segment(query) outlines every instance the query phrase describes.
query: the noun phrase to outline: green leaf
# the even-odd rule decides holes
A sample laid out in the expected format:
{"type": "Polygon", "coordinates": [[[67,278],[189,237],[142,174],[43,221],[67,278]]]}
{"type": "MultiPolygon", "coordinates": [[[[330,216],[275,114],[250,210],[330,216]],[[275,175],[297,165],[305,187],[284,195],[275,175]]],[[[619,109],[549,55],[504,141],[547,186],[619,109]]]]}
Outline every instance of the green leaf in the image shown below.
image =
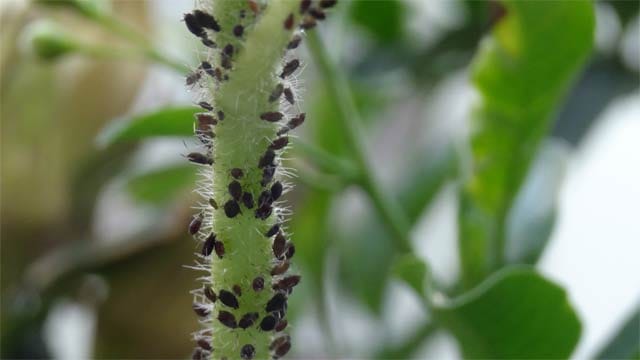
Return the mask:
{"type": "Polygon", "coordinates": [[[406,10],[406,6],[404,2],[395,0],[379,0],[375,1],[353,1],[350,13],[353,22],[371,33],[379,42],[386,43],[394,42],[403,36],[406,10]]]}
{"type": "Polygon", "coordinates": [[[434,308],[437,320],[447,328],[457,339],[466,358],[503,359],[555,359],[568,358],[579,340],[581,329],[580,321],[568,300],[564,289],[527,267],[511,267],[499,271],[472,290],[456,299],[449,301],[437,301],[434,308]]]}
{"type": "Polygon", "coordinates": [[[413,288],[420,295],[425,296],[428,276],[428,269],[424,261],[419,258],[414,254],[409,254],[401,255],[395,262],[393,268],[393,273],[413,288]]]}
{"type": "Polygon", "coordinates": [[[462,261],[463,281],[467,288],[478,283],[490,273],[505,263],[505,225],[508,212],[549,125],[554,112],[574,76],[592,49],[594,19],[592,2],[587,0],[568,1],[527,1],[509,0],[504,2],[507,13],[481,45],[472,65],[472,79],[481,99],[473,114],[475,122],[470,142],[471,152],[467,177],[461,191],[459,211],[460,257],[462,261]]]}
{"type": "Polygon", "coordinates": [[[200,110],[192,106],[187,107],[169,107],[136,116],[128,119],[122,118],[113,121],[98,135],[97,142],[99,146],[105,147],[115,143],[136,141],[151,137],[167,136],[182,137],[193,136],[193,116],[200,110]]]}
{"type": "Polygon", "coordinates": [[[558,197],[564,178],[569,156],[569,150],[564,142],[550,140],[545,143],[533,164],[529,174],[509,213],[506,226],[507,236],[505,254],[508,263],[517,264],[535,264],[545,248],[552,232],[555,222],[558,197]]]}
{"type": "Polygon", "coordinates": [[[635,309],[634,312],[607,343],[603,349],[599,351],[598,355],[595,357],[598,359],[640,359],[640,306],[635,309]]]}
{"type": "Polygon", "coordinates": [[[130,178],[127,184],[127,189],[137,200],[155,205],[162,205],[174,199],[185,190],[194,188],[197,177],[197,170],[195,166],[189,165],[180,165],[178,166],[168,167],[160,169],[156,169],[130,178]]]}

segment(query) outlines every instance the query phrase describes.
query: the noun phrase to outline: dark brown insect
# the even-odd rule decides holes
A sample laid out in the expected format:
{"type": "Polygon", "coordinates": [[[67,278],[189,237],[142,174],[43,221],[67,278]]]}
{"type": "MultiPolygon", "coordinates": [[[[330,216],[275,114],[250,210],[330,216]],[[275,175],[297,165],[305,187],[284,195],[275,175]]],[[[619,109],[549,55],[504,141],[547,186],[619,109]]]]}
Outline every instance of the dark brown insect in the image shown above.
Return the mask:
{"type": "Polygon", "coordinates": [[[280,112],[265,112],[267,113],[262,113],[260,116],[261,119],[270,122],[276,122],[282,119],[284,115],[280,112]]]}
{"type": "Polygon", "coordinates": [[[292,13],[288,15],[284,22],[284,28],[287,30],[292,30],[294,22],[294,17],[292,13]]]}
{"type": "Polygon", "coordinates": [[[286,355],[289,351],[291,347],[291,343],[290,340],[287,340],[287,341],[277,347],[276,347],[274,352],[276,357],[282,357],[286,355]]]}
{"type": "Polygon", "coordinates": [[[187,76],[185,80],[185,82],[186,86],[190,86],[194,84],[198,81],[199,81],[201,77],[201,73],[199,71],[195,71],[187,76]]]}
{"type": "Polygon", "coordinates": [[[192,152],[187,155],[187,158],[190,162],[203,165],[212,165],[213,163],[213,159],[203,154],[196,152],[192,152]]]}
{"type": "Polygon", "coordinates": [[[231,292],[223,289],[218,292],[218,297],[223,304],[227,306],[232,308],[237,309],[239,308],[239,304],[237,299],[235,295],[231,292]]]}
{"type": "Polygon", "coordinates": [[[298,59],[293,59],[284,65],[283,69],[279,77],[283,79],[290,75],[299,67],[300,63],[298,59]]]}
{"type": "Polygon", "coordinates": [[[258,292],[263,290],[264,286],[264,278],[260,276],[257,276],[252,282],[252,287],[254,291],[258,292]]]}
{"type": "Polygon", "coordinates": [[[267,231],[265,234],[266,237],[271,237],[277,233],[280,229],[280,224],[275,224],[268,230],[267,231]]]}
{"type": "Polygon", "coordinates": [[[244,32],[244,27],[241,25],[236,25],[233,29],[233,34],[237,37],[242,37],[244,32]]]}
{"type": "Polygon", "coordinates": [[[268,218],[272,213],[273,209],[271,205],[266,204],[264,205],[259,207],[255,212],[255,217],[259,219],[264,220],[268,218]]]}
{"type": "Polygon", "coordinates": [[[282,232],[278,232],[278,233],[274,239],[272,247],[273,253],[276,258],[280,258],[285,251],[286,250],[285,245],[286,247],[286,239],[282,232]]]}
{"type": "Polygon", "coordinates": [[[285,90],[284,88],[284,95],[286,100],[292,105],[296,104],[295,103],[295,98],[293,93],[291,89],[290,88],[286,88],[285,90]]]}
{"type": "Polygon", "coordinates": [[[217,299],[217,296],[213,289],[208,285],[205,285],[203,291],[204,295],[213,303],[215,303],[217,299]]]}
{"type": "Polygon", "coordinates": [[[256,1],[252,0],[248,0],[247,2],[249,7],[253,13],[257,15],[259,12],[259,6],[256,1]]]}
{"type": "Polygon", "coordinates": [[[223,258],[223,257],[225,254],[225,250],[224,243],[221,241],[216,241],[214,244],[214,250],[219,258],[223,258]]]}
{"type": "Polygon", "coordinates": [[[303,14],[310,8],[312,1],[310,0],[302,0],[300,4],[300,13],[303,14]]]}
{"type": "Polygon", "coordinates": [[[290,130],[292,130],[296,128],[302,124],[303,123],[304,123],[306,117],[306,113],[301,113],[296,117],[292,118],[288,123],[287,125],[290,130]]]}
{"type": "Polygon", "coordinates": [[[251,327],[259,317],[259,314],[256,312],[251,312],[251,313],[244,314],[240,320],[239,319],[238,325],[240,328],[245,329],[251,327]]]}
{"type": "Polygon", "coordinates": [[[236,216],[241,212],[240,207],[237,201],[233,200],[230,200],[225,203],[224,207],[225,215],[230,218],[234,218],[236,216]]]}
{"type": "Polygon", "coordinates": [[[221,53],[221,66],[225,69],[230,70],[228,69],[232,69],[233,65],[231,61],[231,57],[223,53],[222,55],[221,53]]]}
{"type": "Polygon", "coordinates": [[[191,33],[199,37],[207,36],[206,35],[206,33],[202,27],[197,20],[196,16],[194,14],[188,13],[189,14],[184,14],[184,18],[183,18],[188,29],[191,33]]]}
{"type": "Polygon", "coordinates": [[[337,2],[337,0],[321,0],[319,3],[320,7],[323,8],[329,8],[334,6],[337,2]]]}
{"type": "Polygon", "coordinates": [[[215,74],[211,64],[209,62],[205,61],[203,61],[200,66],[206,73],[212,77],[215,77],[215,74]]]}
{"type": "Polygon", "coordinates": [[[290,50],[296,49],[298,47],[302,40],[301,36],[297,35],[295,35],[292,39],[287,45],[287,49],[290,50]]]}
{"type": "Polygon", "coordinates": [[[285,260],[273,267],[272,271],[271,269],[271,276],[280,275],[284,273],[288,270],[290,266],[290,262],[285,260]]]}
{"type": "Polygon", "coordinates": [[[278,84],[274,89],[270,95],[268,100],[270,101],[268,102],[273,102],[279,99],[282,94],[284,87],[282,84],[278,84]]]}
{"type": "Polygon", "coordinates": [[[194,13],[196,20],[201,27],[210,29],[218,33],[221,29],[219,25],[213,16],[200,10],[195,10],[194,13]]]}
{"type": "Polygon", "coordinates": [[[240,355],[243,360],[250,360],[254,358],[256,352],[254,346],[250,344],[246,344],[241,348],[240,355]]]}
{"type": "Polygon", "coordinates": [[[239,17],[242,19],[246,17],[246,11],[245,9],[241,9],[239,13],[239,17]]]}
{"type": "Polygon", "coordinates": [[[208,236],[203,245],[202,250],[201,252],[203,256],[208,256],[213,252],[216,240],[216,235],[213,233],[208,236]]]}
{"type": "Polygon", "coordinates": [[[276,166],[274,165],[269,165],[265,167],[264,166],[261,183],[262,186],[266,186],[273,178],[275,174],[276,166]]]}
{"type": "Polygon", "coordinates": [[[315,19],[311,17],[306,17],[299,27],[303,29],[304,30],[309,30],[313,28],[317,25],[317,23],[315,19]]]}
{"type": "Polygon", "coordinates": [[[210,131],[211,127],[217,124],[217,119],[216,119],[211,115],[207,113],[196,113],[195,116],[197,124],[197,130],[203,132],[210,131]]]}
{"type": "Polygon", "coordinates": [[[243,170],[239,168],[234,168],[230,170],[230,174],[233,178],[238,179],[242,178],[244,174],[243,170]]]}
{"type": "Polygon", "coordinates": [[[287,327],[288,323],[288,321],[284,319],[282,319],[276,324],[275,329],[275,331],[278,332],[282,331],[287,327]]]}
{"type": "Polygon", "coordinates": [[[234,53],[234,46],[231,44],[227,44],[223,49],[223,53],[231,58],[234,53]]]}
{"type": "Polygon", "coordinates": [[[210,198],[209,200],[209,204],[211,205],[213,209],[217,210],[218,209],[218,205],[216,201],[214,200],[216,199],[210,198]]]}
{"type": "Polygon", "coordinates": [[[289,243],[287,247],[287,250],[285,255],[287,259],[291,259],[294,256],[295,252],[295,246],[291,243],[289,243]]]}
{"type": "Polygon", "coordinates": [[[287,299],[286,295],[282,293],[276,293],[272,298],[267,304],[265,308],[266,312],[270,313],[273,312],[279,311],[285,308],[287,299]]]}
{"type": "Polygon", "coordinates": [[[217,112],[218,118],[220,121],[224,120],[225,116],[224,112],[220,110],[220,111],[217,112]]]}
{"type": "Polygon", "coordinates": [[[288,137],[284,136],[286,137],[281,137],[276,139],[272,141],[269,147],[270,149],[275,150],[279,150],[283,148],[288,145],[289,140],[288,137]]]}
{"type": "Polygon", "coordinates": [[[206,358],[205,354],[203,353],[203,349],[199,347],[195,347],[193,351],[191,357],[192,360],[205,360],[206,358]]]}
{"type": "Polygon", "coordinates": [[[242,187],[240,183],[235,180],[230,183],[229,182],[228,189],[229,193],[235,201],[239,201],[241,199],[242,195],[242,187]]]}
{"type": "Polygon", "coordinates": [[[235,285],[233,285],[232,289],[234,294],[238,296],[240,296],[242,295],[242,291],[240,286],[237,284],[235,285]]]}
{"type": "Polygon", "coordinates": [[[281,182],[277,181],[271,187],[270,192],[272,200],[275,201],[282,195],[283,191],[283,186],[281,182]]]}
{"type": "Polygon", "coordinates": [[[253,196],[251,193],[247,192],[245,192],[242,197],[242,201],[246,208],[251,209],[255,206],[253,196]]]}
{"type": "MultiPolygon", "coordinates": [[[[223,80],[222,70],[220,68],[216,67],[214,70],[214,76],[216,80],[221,81],[223,80]]],[[[221,118],[220,120],[222,120],[221,118]]]]}
{"type": "Polygon", "coordinates": [[[202,44],[206,46],[206,47],[213,48],[213,49],[217,48],[217,44],[213,41],[206,37],[202,37],[201,40],[202,44]]]}
{"type": "Polygon", "coordinates": [[[275,158],[275,152],[271,149],[267,149],[264,154],[260,159],[258,165],[259,168],[263,168],[269,165],[273,164],[273,162],[275,158]]]}
{"type": "Polygon", "coordinates": [[[314,8],[313,8],[309,10],[309,14],[314,18],[318,20],[323,20],[326,18],[326,14],[322,10],[314,8]]]}
{"type": "Polygon", "coordinates": [[[188,227],[188,231],[190,235],[195,235],[200,229],[202,224],[203,218],[202,214],[194,215],[188,227]]]}
{"type": "Polygon", "coordinates": [[[273,285],[273,289],[276,290],[285,290],[290,289],[298,285],[300,281],[301,277],[298,275],[292,275],[282,279],[275,284],[273,285]]]}
{"type": "Polygon", "coordinates": [[[197,341],[198,346],[205,350],[210,351],[212,350],[211,344],[209,342],[206,338],[199,338],[197,341]]]}
{"type": "Polygon", "coordinates": [[[231,313],[227,311],[219,311],[219,313],[217,319],[224,325],[232,329],[237,327],[237,322],[236,324],[235,316],[231,313]]]}
{"type": "Polygon", "coordinates": [[[275,317],[271,315],[267,315],[269,316],[264,317],[261,322],[260,325],[261,330],[265,331],[269,331],[273,330],[275,326],[277,321],[275,317]]]}
{"type": "Polygon", "coordinates": [[[196,303],[193,304],[193,309],[196,314],[201,317],[205,317],[209,315],[210,311],[202,304],[196,303]]]}
{"type": "Polygon", "coordinates": [[[199,106],[206,110],[211,111],[213,110],[213,106],[207,102],[203,101],[198,103],[199,106]]]}
{"type": "Polygon", "coordinates": [[[269,191],[265,190],[263,190],[258,199],[258,205],[261,206],[268,205],[272,204],[273,200],[272,202],[271,194],[269,191]]]}

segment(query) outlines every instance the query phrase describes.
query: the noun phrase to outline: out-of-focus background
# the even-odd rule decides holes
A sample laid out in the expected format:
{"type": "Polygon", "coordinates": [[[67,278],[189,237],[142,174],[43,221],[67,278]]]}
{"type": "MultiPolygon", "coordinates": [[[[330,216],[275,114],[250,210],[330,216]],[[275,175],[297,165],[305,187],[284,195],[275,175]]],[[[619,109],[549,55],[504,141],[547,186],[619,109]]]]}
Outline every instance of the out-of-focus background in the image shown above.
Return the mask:
{"type": "MultiPolygon", "coordinates": [[[[194,6],[191,1],[131,0],[84,2],[87,8],[51,1],[2,0],[0,4],[1,138],[1,274],[2,358],[186,358],[193,346],[189,334],[197,328],[188,291],[196,286],[195,273],[183,266],[192,264],[195,245],[184,231],[194,203],[194,169],[186,166],[183,156],[194,143],[190,138],[160,137],[105,145],[104,137],[132,118],[166,108],[190,106],[193,100],[177,67],[198,65],[199,44],[188,33],[179,19],[194,6]],[[178,63],[176,67],[147,60],[118,31],[125,28],[143,36],[152,48],[178,63]],[[45,32],[75,44],[66,51],[34,49],[34,41],[45,32]],[[98,21],[86,14],[95,10],[111,15],[98,21]]],[[[538,271],[564,288],[583,327],[572,359],[594,358],[626,322],[638,330],[640,227],[640,106],[638,73],[640,66],[638,1],[596,1],[595,47],[554,113],[551,129],[534,161],[511,216],[514,225],[523,217],[532,221],[509,229],[510,237],[524,239],[544,232],[546,247],[536,258],[538,271]]],[[[482,39],[503,14],[498,2],[453,0],[342,1],[319,30],[332,56],[346,73],[360,111],[376,173],[388,192],[398,197],[415,225],[410,235],[420,257],[430,262],[434,281],[455,295],[460,272],[458,256],[456,149],[469,136],[471,107],[479,98],[469,79],[469,65],[482,39]]],[[[368,358],[392,353],[418,358],[455,359],[463,356],[459,341],[448,331],[433,331],[428,325],[431,318],[411,289],[391,275],[393,241],[361,190],[325,173],[306,158],[310,146],[340,157],[348,156],[349,146],[339,124],[340,115],[304,45],[299,52],[306,67],[302,75],[301,106],[309,119],[298,133],[306,152],[295,146],[289,164],[299,170],[295,191],[286,195],[293,210],[291,229],[299,251],[295,263],[304,280],[291,299],[293,349],[291,358],[368,358]]],[[[637,330],[626,342],[638,350],[637,330]]],[[[189,117],[174,119],[191,125],[189,117]]]]}

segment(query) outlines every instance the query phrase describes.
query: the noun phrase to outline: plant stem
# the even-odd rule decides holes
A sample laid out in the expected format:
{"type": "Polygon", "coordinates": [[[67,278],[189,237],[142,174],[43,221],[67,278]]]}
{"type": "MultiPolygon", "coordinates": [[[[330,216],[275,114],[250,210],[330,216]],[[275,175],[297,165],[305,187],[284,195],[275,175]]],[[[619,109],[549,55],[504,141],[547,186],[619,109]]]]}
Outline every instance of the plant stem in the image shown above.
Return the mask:
{"type": "Polygon", "coordinates": [[[345,133],[353,149],[355,163],[359,171],[359,177],[358,182],[370,197],[373,204],[384,220],[394,235],[394,240],[398,249],[404,253],[412,252],[412,247],[409,235],[410,226],[402,210],[394,199],[386,194],[382,189],[373,173],[372,166],[367,156],[367,148],[363,136],[364,132],[361,127],[361,120],[345,78],[339,68],[333,65],[320,38],[316,32],[310,32],[307,39],[310,50],[321,74],[329,89],[344,119],[345,133]]]}

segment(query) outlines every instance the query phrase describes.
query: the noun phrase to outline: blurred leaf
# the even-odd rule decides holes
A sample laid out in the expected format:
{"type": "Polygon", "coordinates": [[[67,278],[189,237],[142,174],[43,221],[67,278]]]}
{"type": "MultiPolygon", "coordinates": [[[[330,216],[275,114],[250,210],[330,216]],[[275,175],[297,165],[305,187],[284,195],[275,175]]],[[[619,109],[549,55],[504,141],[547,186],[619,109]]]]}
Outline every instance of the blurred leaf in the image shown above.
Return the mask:
{"type": "Polygon", "coordinates": [[[474,113],[475,121],[471,144],[470,172],[461,191],[459,213],[460,255],[462,263],[464,285],[468,288],[478,283],[492,271],[500,267],[504,262],[505,224],[508,211],[527,173],[529,166],[548,127],[551,116],[574,75],[591,50],[594,22],[592,3],[586,0],[543,2],[509,0],[504,2],[508,14],[495,26],[491,37],[484,40],[472,66],[473,83],[480,93],[481,100],[474,113]]]}
{"type": "Polygon", "coordinates": [[[549,239],[555,223],[556,212],[558,197],[564,178],[569,156],[569,150],[565,144],[559,141],[550,140],[545,143],[533,164],[526,180],[509,213],[506,226],[507,239],[505,253],[506,258],[508,263],[516,263],[535,264],[542,253],[549,239]]]}
{"type": "Polygon", "coordinates": [[[618,330],[616,334],[610,339],[602,350],[601,349],[596,357],[598,359],[640,359],[640,307],[637,307],[634,312],[618,330]]]}
{"type": "Polygon", "coordinates": [[[155,170],[134,176],[127,182],[127,189],[137,200],[149,203],[155,205],[162,205],[172,200],[183,191],[188,188],[192,188],[197,179],[197,167],[188,165],[179,165],[155,170]]]}
{"type": "Polygon", "coordinates": [[[166,136],[187,137],[193,135],[193,115],[199,111],[198,107],[188,106],[186,107],[168,107],[152,112],[139,115],[129,119],[117,119],[110,123],[98,136],[97,141],[99,146],[104,147],[120,142],[140,140],[151,137],[166,136]]]}
{"type": "Polygon", "coordinates": [[[435,311],[436,318],[452,332],[459,342],[466,358],[505,359],[557,359],[569,357],[578,341],[581,333],[581,324],[568,300],[565,292],[562,288],[538,274],[530,267],[512,267],[501,270],[467,293],[445,304],[436,304],[435,311]]]}
{"type": "Polygon", "coordinates": [[[376,1],[353,1],[351,6],[350,13],[352,21],[356,24],[362,27],[372,34],[379,42],[388,43],[400,40],[404,33],[405,15],[407,11],[405,2],[394,0],[378,0],[376,1]]]}
{"type": "Polygon", "coordinates": [[[62,28],[55,23],[47,20],[40,20],[30,25],[26,30],[27,36],[30,40],[34,51],[42,60],[54,60],[62,56],[78,50],[78,44],[76,40],[62,28]]]}
{"type": "Polygon", "coordinates": [[[408,284],[419,294],[425,296],[426,294],[426,282],[428,278],[428,269],[424,261],[419,258],[414,254],[409,254],[401,255],[395,262],[393,268],[393,273],[408,284]]]}

